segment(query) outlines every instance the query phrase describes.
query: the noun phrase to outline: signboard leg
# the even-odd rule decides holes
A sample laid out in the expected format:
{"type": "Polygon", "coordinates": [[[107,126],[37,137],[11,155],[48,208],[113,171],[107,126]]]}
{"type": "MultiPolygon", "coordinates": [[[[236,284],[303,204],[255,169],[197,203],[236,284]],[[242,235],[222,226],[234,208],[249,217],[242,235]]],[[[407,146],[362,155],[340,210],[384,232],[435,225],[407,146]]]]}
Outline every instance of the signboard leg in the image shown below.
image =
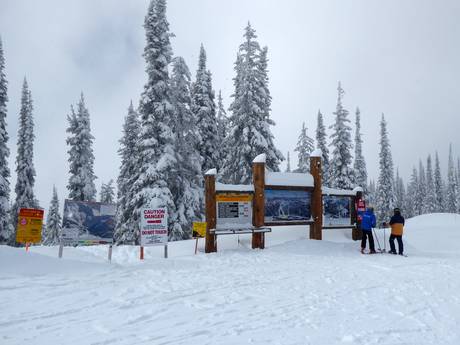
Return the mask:
{"type": "Polygon", "coordinates": [[[164,257],[165,259],[168,258],[168,247],[166,244],[164,247],[164,257]]]}
{"type": "Polygon", "coordinates": [[[142,246],[140,246],[140,260],[144,260],[144,247],[142,246]]]}
{"type": "Polygon", "coordinates": [[[198,241],[198,237],[196,238],[195,249],[195,256],[197,253],[198,241]]]}
{"type": "Polygon", "coordinates": [[[59,247],[58,258],[62,258],[63,254],[63,248],[64,246],[62,241],[61,239],[59,247]]]}
{"type": "Polygon", "coordinates": [[[112,247],[114,246],[110,245],[109,247],[108,254],[108,261],[111,262],[112,258],[112,247]]]}
{"type": "Polygon", "coordinates": [[[26,252],[30,251],[29,250],[29,242],[27,242],[25,248],[26,252]]]}

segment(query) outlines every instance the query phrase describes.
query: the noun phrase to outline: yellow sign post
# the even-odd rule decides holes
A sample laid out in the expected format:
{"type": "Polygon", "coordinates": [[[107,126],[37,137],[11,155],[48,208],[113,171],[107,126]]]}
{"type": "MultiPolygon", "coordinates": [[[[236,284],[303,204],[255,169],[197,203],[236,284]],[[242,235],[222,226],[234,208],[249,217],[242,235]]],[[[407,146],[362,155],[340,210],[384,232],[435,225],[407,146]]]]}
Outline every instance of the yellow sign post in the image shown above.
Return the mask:
{"type": "Polygon", "coordinates": [[[197,253],[198,239],[201,237],[205,237],[206,235],[206,229],[207,223],[205,222],[193,222],[193,237],[197,238],[196,239],[195,248],[195,254],[197,253]]]}
{"type": "Polygon", "coordinates": [[[16,242],[21,243],[27,244],[32,243],[37,243],[41,242],[42,228],[44,211],[40,209],[31,209],[21,208],[19,212],[16,236],[16,242]]]}

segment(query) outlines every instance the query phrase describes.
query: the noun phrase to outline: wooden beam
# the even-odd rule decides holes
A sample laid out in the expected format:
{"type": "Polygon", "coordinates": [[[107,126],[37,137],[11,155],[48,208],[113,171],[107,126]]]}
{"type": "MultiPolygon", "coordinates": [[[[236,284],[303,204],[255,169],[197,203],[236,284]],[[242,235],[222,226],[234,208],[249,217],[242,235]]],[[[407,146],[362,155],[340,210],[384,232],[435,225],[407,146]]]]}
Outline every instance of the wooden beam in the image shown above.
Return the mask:
{"type": "MultiPolygon", "coordinates": [[[[253,203],[253,225],[256,227],[264,227],[265,207],[265,198],[264,194],[265,188],[265,162],[261,162],[258,160],[252,165],[253,175],[254,194],[253,203]]],[[[252,249],[258,248],[263,249],[265,248],[265,233],[253,233],[252,238],[252,249]]]]}
{"type": "Polygon", "coordinates": [[[216,235],[210,232],[211,229],[216,229],[216,193],[215,188],[216,170],[211,168],[205,175],[205,209],[206,225],[205,248],[205,253],[209,253],[216,252],[217,250],[216,235]]]}
{"type": "Polygon", "coordinates": [[[312,193],[311,208],[313,223],[310,227],[310,239],[322,240],[323,213],[322,192],[322,174],[321,159],[321,155],[315,156],[310,156],[310,172],[313,177],[314,181],[314,188],[312,193]]]}

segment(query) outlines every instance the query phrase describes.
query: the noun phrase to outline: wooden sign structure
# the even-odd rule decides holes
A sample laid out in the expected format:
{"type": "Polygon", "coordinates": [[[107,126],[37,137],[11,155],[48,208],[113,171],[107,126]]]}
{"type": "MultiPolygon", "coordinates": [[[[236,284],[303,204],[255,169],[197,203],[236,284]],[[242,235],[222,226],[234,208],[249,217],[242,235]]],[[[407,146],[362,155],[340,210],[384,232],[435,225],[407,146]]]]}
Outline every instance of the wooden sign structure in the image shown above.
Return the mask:
{"type": "MultiPolygon", "coordinates": [[[[253,175],[253,185],[232,185],[216,184],[217,169],[211,169],[205,174],[206,226],[206,236],[205,253],[217,252],[217,235],[222,234],[252,233],[252,248],[265,249],[265,232],[271,231],[271,226],[301,225],[309,225],[309,239],[322,240],[322,231],[326,228],[353,228],[353,239],[358,236],[355,232],[359,225],[356,210],[355,203],[358,198],[362,198],[362,189],[348,190],[334,190],[334,193],[325,195],[336,195],[345,199],[348,214],[347,223],[339,226],[324,226],[323,211],[323,192],[331,190],[322,186],[322,154],[318,149],[310,155],[310,173],[283,173],[266,171],[265,155],[260,155],[254,159],[252,167],[253,175]],[[229,213],[228,209],[220,206],[219,201],[225,200],[242,201],[229,195],[222,197],[222,193],[234,193],[234,195],[252,195],[252,224],[247,224],[243,230],[235,219],[233,230],[223,227],[221,221],[222,213],[229,213]]],[[[232,212],[237,212],[241,205],[234,204],[232,212]]]]}

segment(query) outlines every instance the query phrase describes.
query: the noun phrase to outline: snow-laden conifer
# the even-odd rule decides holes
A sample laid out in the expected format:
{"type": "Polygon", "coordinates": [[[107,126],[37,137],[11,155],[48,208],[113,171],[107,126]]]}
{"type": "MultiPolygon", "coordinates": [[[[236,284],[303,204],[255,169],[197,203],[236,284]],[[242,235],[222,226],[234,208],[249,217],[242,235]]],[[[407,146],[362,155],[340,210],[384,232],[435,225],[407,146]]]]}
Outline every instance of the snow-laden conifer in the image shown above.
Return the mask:
{"type": "Polygon", "coordinates": [[[102,183],[100,193],[100,201],[101,203],[112,204],[115,202],[115,192],[113,183],[114,183],[113,179],[112,179],[107,183],[102,183]]]}
{"type": "Polygon", "coordinates": [[[434,183],[436,199],[436,212],[443,212],[444,208],[444,191],[445,187],[444,186],[444,182],[442,178],[440,164],[438,154],[436,151],[435,158],[434,179],[434,183]]]}
{"type": "Polygon", "coordinates": [[[229,119],[227,116],[223,102],[221,91],[219,90],[218,96],[217,111],[217,128],[219,147],[218,146],[219,155],[218,164],[217,166],[219,170],[222,166],[224,160],[227,155],[226,147],[222,144],[226,139],[230,126],[229,119]]]}
{"type": "Polygon", "coordinates": [[[395,206],[400,208],[404,210],[405,213],[406,190],[405,192],[405,189],[404,182],[402,178],[399,174],[399,170],[398,168],[396,173],[395,180],[395,206]]]}
{"type": "Polygon", "coordinates": [[[436,212],[437,208],[436,194],[435,189],[435,183],[433,173],[433,171],[431,155],[429,155],[427,159],[426,174],[426,189],[424,201],[424,213],[432,213],[436,212]]]}
{"type": "Polygon", "coordinates": [[[211,73],[206,66],[206,53],[202,44],[200,50],[198,66],[196,74],[196,79],[192,87],[192,111],[197,122],[198,134],[198,147],[200,151],[202,168],[203,173],[209,169],[218,167],[219,155],[219,146],[220,146],[216,115],[216,107],[214,99],[215,97],[212,87],[212,80],[211,73]]]}
{"type": "Polygon", "coordinates": [[[0,243],[7,242],[12,237],[13,229],[10,221],[10,217],[9,213],[10,209],[9,200],[10,188],[10,184],[9,180],[10,176],[10,170],[8,164],[8,160],[10,152],[8,145],[9,137],[7,131],[7,125],[6,121],[8,96],[7,97],[8,85],[5,73],[5,61],[1,36],[0,39],[0,243]]]}
{"type": "Polygon", "coordinates": [[[377,188],[376,211],[379,222],[387,222],[392,214],[395,200],[394,189],[394,170],[390,144],[388,136],[387,125],[383,113],[380,126],[380,138],[379,171],[379,176],[377,188]]]}
{"type": "Polygon", "coordinates": [[[119,174],[117,180],[117,213],[114,240],[119,244],[131,244],[135,243],[139,229],[139,224],[134,217],[134,204],[130,202],[135,194],[134,185],[138,178],[139,162],[139,145],[138,145],[140,130],[139,115],[135,110],[131,101],[123,127],[123,135],[120,141],[120,147],[118,151],[121,159],[121,164],[119,174]]]}
{"type": "Polygon", "coordinates": [[[455,213],[458,211],[457,196],[457,181],[455,171],[454,161],[452,149],[452,145],[450,145],[449,150],[448,166],[447,175],[446,198],[446,208],[445,212],[451,213],[455,213]]]}
{"type": "Polygon", "coordinates": [[[30,91],[26,79],[24,79],[22,90],[21,105],[19,116],[19,124],[17,142],[17,148],[16,167],[17,177],[15,189],[16,197],[13,207],[11,216],[15,229],[17,222],[17,215],[20,208],[33,208],[38,207],[38,202],[35,198],[34,191],[35,178],[36,174],[34,166],[34,141],[35,137],[34,132],[33,109],[33,104],[30,91]]]}
{"type": "Polygon", "coordinates": [[[68,117],[69,127],[66,129],[69,134],[67,140],[69,159],[69,181],[67,187],[69,191],[69,199],[81,201],[96,201],[96,194],[94,168],[94,161],[93,144],[94,138],[91,133],[90,122],[90,115],[85,103],[83,92],[77,105],[77,112],[71,105],[71,111],[68,117]]]}
{"type": "Polygon", "coordinates": [[[329,175],[330,167],[329,154],[329,150],[327,144],[327,139],[326,128],[324,124],[323,115],[319,109],[317,117],[316,140],[316,147],[321,150],[322,154],[322,180],[324,186],[329,186],[329,175]]]}
{"type": "Polygon", "coordinates": [[[171,189],[176,207],[176,212],[174,216],[174,220],[178,225],[170,237],[173,240],[179,240],[188,238],[191,234],[192,222],[201,219],[203,189],[201,187],[202,174],[201,170],[199,144],[197,133],[199,130],[197,126],[197,119],[191,109],[191,79],[189,70],[183,58],[177,56],[173,61],[173,65],[171,81],[171,89],[172,99],[174,106],[174,113],[173,132],[175,133],[176,175],[171,182],[171,189]]]}
{"type": "Polygon", "coordinates": [[[413,168],[413,172],[412,172],[410,180],[407,187],[406,200],[406,207],[404,212],[407,218],[410,218],[415,216],[418,215],[417,210],[416,200],[417,200],[418,178],[418,174],[417,170],[414,166],[413,168]]]}
{"type": "Polygon", "coordinates": [[[141,118],[141,128],[139,144],[139,161],[138,178],[134,184],[134,194],[130,201],[129,207],[133,207],[133,221],[136,223],[140,221],[141,209],[148,207],[156,208],[165,206],[168,211],[168,220],[170,233],[176,231],[174,220],[175,206],[170,188],[170,182],[175,176],[174,168],[176,164],[176,158],[174,150],[174,134],[172,130],[173,113],[174,109],[171,103],[170,84],[168,68],[172,57],[172,51],[170,43],[171,34],[169,30],[169,24],[166,17],[166,0],[151,0],[144,23],[146,35],[146,45],[144,51],[144,56],[146,63],[147,81],[141,96],[139,110],[141,118]]]}
{"type": "Polygon", "coordinates": [[[351,133],[351,127],[347,124],[351,122],[348,118],[348,111],[344,108],[342,103],[344,92],[339,81],[337,91],[338,89],[338,95],[336,111],[334,113],[335,119],[334,124],[329,127],[332,129],[331,139],[332,139],[330,146],[332,146],[332,158],[330,162],[330,170],[329,183],[332,187],[342,189],[353,189],[353,171],[351,167],[352,161],[352,157],[351,152],[352,148],[351,133]]]}
{"type": "Polygon", "coordinates": [[[255,30],[248,23],[244,35],[245,41],[240,45],[235,66],[236,75],[234,79],[235,90],[232,96],[233,101],[230,107],[231,115],[230,119],[231,127],[225,143],[228,153],[224,163],[222,175],[227,182],[241,184],[250,182],[252,174],[251,169],[253,158],[262,153],[266,154],[266,165],[269,170],[279,171],[279,164],[284,158],[280,151],[275,147],[270,127],[275,124],[269,117],[271,99],[268,89],[267,58],[267,48],[261,49],[256,39],[255,30]]]}
{"type": "Polygon", "coordinates": [[[302,173],[306,173],[310,171],[310,155],[314,148],[314,143],[313,139],[308,136],[307,131],[307,127],[303,121],[301,130],[296,147],[294,151],[298,152],[298,168],[294,171],[302,173]]]}
{"type": "Polygon", "coordinates": [[[416,202],[416,203],[418,214],[425,214],[426,212],[426,207],[425,201],[427,189],[426,176],[426,171],[422,161],[420,159],[419,162],[419,167],[418,171],[419,175],[418,184],[418,188],[417,195],[419,199],[420,203],[416,202]]]}
{"type": "Polygon", "coordinates": [[[365,193],[367,188],[367,172],[366,163],[364,157],[362,153],[362,143],[363,143],[361,131],[360,112],[359,108],[356,109],[355,128],[355,146],[354,169],[354,179],[355,185],[359,186],[363,188],[365,193]]]}
{"type": "Polygon", "coordinates": [[[55,245],[59,244],[60,236],[61,235],[62,221],[59,208],[59,201],[57,191],[55,186],[53,186],[53,193],[48,213],[47,215],[45,232],[43,238],[43,245],[55,245]]]}
{"type": "Polygon", "coordinates": [[[367,189],[367,193],[365,196],[367,202],[367,206],[370,206],[375,207],[376,201],[376,185],[374,180],[372,178],[369,182],[368,188],[367,189]]]}
{"type": "Polygon", "coordinates": [[[289,150],[287,153],[287,161],[286,172],[291,172],[290,154],[289,150]]]}

